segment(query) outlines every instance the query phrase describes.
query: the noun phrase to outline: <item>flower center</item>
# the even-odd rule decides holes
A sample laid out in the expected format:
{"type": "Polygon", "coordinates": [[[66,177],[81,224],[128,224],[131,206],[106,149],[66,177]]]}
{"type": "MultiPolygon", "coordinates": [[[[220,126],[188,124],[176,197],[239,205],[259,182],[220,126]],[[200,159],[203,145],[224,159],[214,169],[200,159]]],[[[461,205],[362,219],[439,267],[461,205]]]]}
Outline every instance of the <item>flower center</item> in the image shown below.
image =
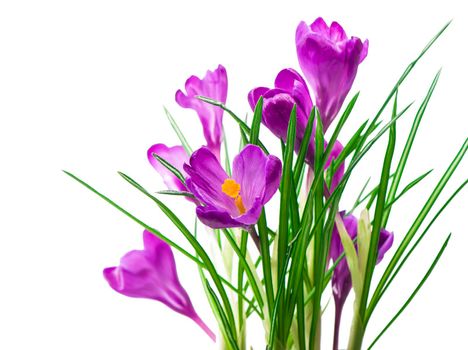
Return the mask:
{"type": "Polygon", "coordinates": [[[240,184],[239,184],[233,179],[228,179],[230,178],[226,179],[222,185],[222,192],[234,199],[234,202],[238,210],[241,215],[245,213],[246,209],[243,203],[241,196],[239,195],[241,188],[240,184]]]}

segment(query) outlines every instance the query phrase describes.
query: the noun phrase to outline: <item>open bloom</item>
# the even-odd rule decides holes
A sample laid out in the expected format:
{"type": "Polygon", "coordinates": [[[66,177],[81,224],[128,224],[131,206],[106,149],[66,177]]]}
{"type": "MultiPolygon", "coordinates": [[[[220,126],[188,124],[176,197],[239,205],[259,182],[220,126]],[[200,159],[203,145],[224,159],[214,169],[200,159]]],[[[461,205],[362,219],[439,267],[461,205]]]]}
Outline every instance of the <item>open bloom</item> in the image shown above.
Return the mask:
{"type": "Polygon", "coordinates": [[[168,189],[179,191],[187,191],[186,186],[169,170],[154,157],[154,153],[168,162],[177,169],[185,176],[186,174],[183,168],[183,164],[187,162],[189,158],[184,148],[180,146],[169,147],[163,144],[155,144],[148,149],[147,156],[149,161],[154,168],[161,176],[168,189]]]}
{"type": "Polygon", "coordinates": [[[275,156],[265,154],[258,146],[248,145],[233,159],[232,178],[228,176],[213,153],[208,148],[203,147],[193,153],[188,164],[183,165],[188,177],[186,182],[189,189],[201,204],[196,209],[197,215],[204,224],[213,228],[247,227],[257,222],[263,207],[271,198],[278,189],[281,176],[281,161],[275,156]]]}
{"type": "Polygon", "coordinates": [[[336,21],[329,27],[322,18],[317,18],[310,26],[303,22],[298,25],[296,32],[296,45],[298,58],[300,66],[315,95],[315,102],[321,115],[325,131],[327,129],[339,111],[354,81],[359,64],[366,58],[368,50],[368,40],[363,42],[357,37],[348,38],[344,30],[336,21]]]}
{"type": "Polygon", "coordinates": [[[223,136],[222,133],[222,122],[223,110],[219,107],[201,101],[195,96],[204,96],[220,102],[225,103],[227,98],[227,86],[228,88],[226,69],[221,65],[213,71],[208,70],[203,80],[193,75],[186,81],[185,85],[186,95],[180,90],[178,90],[175,97],[176,101],[181,107],[194,109],[197,113],[202,124],[204,136],[207,142],[207,146],[210,150],[219,160],[220,154],[220,148],[223,136]]]}
{"type": "MultiPolygon", "coordinates": [[[[352,287],[352,281],[346,258],[343,258],[334,269],[332,280],[332,287],[335,304],[335,311],[338,316],[341,316],[341,312],[347,297],[352,287]]],[[[380,262],[393,243],[393,233],[381,228],[378,246],[378,255],[376,263],[380,262]]],[[[343,246],[336,225],[335,226],[332,233],[329,257],[335,262],[343,252],[343,246]]],[[[353,241],[357,237],[358,227],[358,219],[352,215],[345,216],[344,212],[340,213],[347,232],[353,241]]]]}
{"type": "Polygon", "coordinates": [[[113,290],[128,297],[153,299],[161,302],[173,310],[192,319],[215,341],[215,335],[200,318],[195,311],[187,293],[180,283],[178,277],[174,257],[170,246],[150,232],[145,230],[143,234],[144,244],[144,250],[134,250],[129,252],[121,258],[120,266],[106,268],[103,272],[105,278],[113,290]]]}

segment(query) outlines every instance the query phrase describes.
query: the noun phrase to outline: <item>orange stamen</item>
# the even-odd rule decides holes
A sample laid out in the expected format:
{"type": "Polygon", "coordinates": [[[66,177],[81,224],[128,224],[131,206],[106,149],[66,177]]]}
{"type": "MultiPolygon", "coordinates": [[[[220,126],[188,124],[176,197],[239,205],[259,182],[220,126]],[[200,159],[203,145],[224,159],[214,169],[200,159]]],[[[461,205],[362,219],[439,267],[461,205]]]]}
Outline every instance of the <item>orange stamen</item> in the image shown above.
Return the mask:
{"type": "Polygon", "coordinates": [[[242,198],[239,194],[241,189],[240,183],[239,185],[234,179],[228,179],[230,178],[226,179],[222,185],[222,192],[234,199],[234,203],[236,206],[238,210],[241,215],[245,214],[246,210],[246,209],[242,200],[242,198]]]}

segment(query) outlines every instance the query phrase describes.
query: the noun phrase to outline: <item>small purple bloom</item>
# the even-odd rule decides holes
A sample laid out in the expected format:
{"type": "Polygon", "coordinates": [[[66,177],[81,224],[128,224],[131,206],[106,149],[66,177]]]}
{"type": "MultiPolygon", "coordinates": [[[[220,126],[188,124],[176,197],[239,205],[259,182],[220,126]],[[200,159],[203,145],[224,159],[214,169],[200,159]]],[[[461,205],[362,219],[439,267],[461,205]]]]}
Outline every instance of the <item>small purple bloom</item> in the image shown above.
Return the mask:
{"type": "Polygon", "coordinates": [[[366,58],[368,50],[368,40],[363,42],[357,37],[348,38],[344,30],[337,22],[333,22],[329,28],[322,18],[317,18],[310,26],[303,22],[298,25],[296,32],[296,41],[297,53],[300,66],[315,95],[315,101],[321,115],[325,131],[326,131],[339,111],[354,81],[359,64],[366,58]]]}
{"type": "Polygon", "coordinates": [[[103,270],[104,277],[112,288],[119,293],[129,297],[140,298],[146,298],[160,301],[173,310],[190,318],[200,326],[213,341],[215,341],[215,335],[200,318],[195,311],[187,293],[180,283],[178,277],[174,257],[170,246],[147,230],[143,232],[144,250],[134,250],[129,252],[121,258],[120,266],[107,268],[103,270]]]}
{"type": "Polygon", "coordinates": [[[178,90],[175,97],[176,101],[181,107],[194,109],[197,112],[203,127],[203,132],[209,149],[220,160],[220,146],[223,138],[222,131],[222,122],[223,110],[219,107],[211,105],[196,98],[196,96],[204,96],[220,102],[224,104],[227,98],[227,87],[228,87],[226,70],[221,64],[213,72],[208,70],[203,80],[193,75],[186,81],[185,85],[186,95],[180,90],[178,90]]]}
{"type": "Polygon", "coordinates": [[[185,164],[184,169],[188,175],[187,186],[201,204],[196,209],[197,215],[204,224],[213,228],[246,227],[253,225],[257,222],[263,207],[271,198],[278,189],[282,172],[280,160],[274,156],[265,154],[258,146],[248,145],[234,158],[232,178],[228,176],[213,153],[208,148],[203,147],[193,153],[189,164],[185,164]]]}
{"type": "MultiPolygon", "coordinates": [[[[337,349],[338,339],[337,340],[343,306],[352,287],[352,281],[346,258],[343,258],[334,269],[332,280],[332,288],[335,305],[335,330],[334,349],[337,349]]],[[[393,243],[393,234],[385,229],[381,229],[379,238],[377,264],[382,260],[385,254],[391,247],[393,243]]],[[[335,224],[332,234],[331,239],[329,256],[334,262],[340,257],[344,250],[336,225],[335,224]]],[[[347,232],[353,241],[357,237],[358,225],[358,219],[352,215],[345,216],[345,212],[341,212],[340,214],[347,232]]]]}
{"type": "Polygon", "coordinates": [[[184,163],[188,162],[189,158],[184,148],[181,146],[168,147],[163,144],[155,144],[148,149],[147,156],[149,161],[154,168],[161,176],[168,189],[179,191],[187,191],[186,186],[169,170],[156,159],[153,154],[156,154],[168,162],[177,169],[185,176],[186,174],[183,168],[184,163]]]}

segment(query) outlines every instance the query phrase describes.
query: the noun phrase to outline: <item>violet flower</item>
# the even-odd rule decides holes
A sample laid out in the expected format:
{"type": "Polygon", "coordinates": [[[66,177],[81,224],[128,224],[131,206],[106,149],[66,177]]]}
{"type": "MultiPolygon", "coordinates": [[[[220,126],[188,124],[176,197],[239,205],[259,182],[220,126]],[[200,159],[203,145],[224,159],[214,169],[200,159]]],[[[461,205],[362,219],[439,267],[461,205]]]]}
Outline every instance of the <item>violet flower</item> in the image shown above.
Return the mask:
{"type": "Polygon", "coordinates": [[[154,168],[161,176],[168,189],[179,191],[187,191],[186,186],[169,170],[156,159],[153,154],[155,154],[167,161],[185,176],[186,174],[183,168],[184,163],[188,162],[189,158],[184,148],[180,146],[169,147],[163,144],[155,144],[148,149],[147,156],[149,161],[154,168]]]}
{"type": "Polygon", "coordinates": [[[178,90],[175,97],[176,101],[181,107],[194,109],[197,113],[202,124],[204,136],[207,142],[207,146],[214,155],[220,160],[220,149],[223,136],[222,123],[223,110],[219,107],[209,104],[198,99],[196,96],[204,96],[220,102],[224,104],[227,98],[227,86],[228,88],[226,69],[221,65],[213,71],[208,70],[203,80],[193,75],[188,79],[185,84],[186,95],[180,90],[178,90]]]}
{"type": "Polygon", "coordinates": [[[232,178],[228,176],[213,153],[208,148],[203,147],[193,153],[188,164],[183,165],[188,177],[186,182],[189,189],[200,203],[196,210],[198,218],[206,225],[212,228],[242,227],[247,228],[257,222],[263,207],[271,198],[278,189],[282,172],[280,160],[274,156],[265,154],[257,145],[248,145],[234,158],[232,178]]]}
{"type": "MultiPolygon", "coordinates": [[[[334,269],[332,280],[332,288],[335,305],[335,326],[334,345],[333,349],[338,349],[338,341],[339,329],[342,311],[346,300],[352,287],[352,281],[346,258],[343,258],[334,269]]],[[[378,246],[378,254],[376,264],[378,264],[383,258],[385,254],[391,247],[393,243],[393,233],[381,228],[378,246]]],[[[336,225],[335,225],[332,233],[329,254],[334,263],[341,255],[344,251],[336,225]]],[[[357,237],[358,225],[358,219],[352,215],[345,216],[345,212],[341,212],[340,214],[347,232],[353,241],[357,237]]]]}
{"type": "MultiPolygon", "coordinates": [[[[306,83],[299,73],[291,68],[281,70],[275,79],[274,88],[258,87],[250,91],[248,95],[248,101],[253,111],[259,99],[263,95],[263,104],[262,123],[276,136],[286,142],[287,132],[291,111],[295,103],[297,107],[296,112],[297,116],[296,131],[295,150],[299,151],[306,127],[313,105],[306,83]]],[[[306,158],[309,164],[313,165],[314,151],[314,142],[310,142],[306,158]]]]}
{"type": "MultiPolygon", "coordinates": [[[[248,101],[253,111],[259,99],[263,95],[262,123],[276,136],[286,142],[289,121],[292,108],[296,105],[297,116],[295,150],[298,152],[304,137],[305,129],[313,107],[313,104],[306,83],[299,73],[291,68],[281,70],[275,79],[274,88],[258,87],[250,91],[248,95],[248,101]]],[[[314,127],[306,156],[306,162],[313,167],[314,164],[315,152],[315,143],[314,139],[315,131],[315,124],[314,127]]],[[[340,142],[336,141],[324,168],[328,168],[332,160],[337,158],[343,148],[340,142]]],[[[341,164],[337,170],[332,180],[330,191],[334,190],[344,174],[344,164],[341,164]]]]}
{"type": "Polygon", "coordinates": [[[298,58],[300,66],[315,95],[315,101],[322,118],[325,132],[339,111],[354,81],[359,64],[366,58],[368,50],[368,40],[363,42],[357,37],[348,38],[343,28],[335,21],[329,27],[322,18],[317,18],[310,26],[303,22],[298,25],[296,32],[296,45],[298,58]]]}
{"type": "Polygon", "coordinates": [[[178,277],[174,257],[171,249],[169,245],[146,229],[143,234],[144,246],[144,250],[134,250],[129,252],[121,258],[120,266],[107,268],[103,270],[104,277],[107,281],[112,289],[128,297],[153,299],[161,302],[173,310],[190,318],[200,326],[213,341],[215,341],[215,335],[200,318],[195,311],[187,293],[180,283],[178,277]]]}

